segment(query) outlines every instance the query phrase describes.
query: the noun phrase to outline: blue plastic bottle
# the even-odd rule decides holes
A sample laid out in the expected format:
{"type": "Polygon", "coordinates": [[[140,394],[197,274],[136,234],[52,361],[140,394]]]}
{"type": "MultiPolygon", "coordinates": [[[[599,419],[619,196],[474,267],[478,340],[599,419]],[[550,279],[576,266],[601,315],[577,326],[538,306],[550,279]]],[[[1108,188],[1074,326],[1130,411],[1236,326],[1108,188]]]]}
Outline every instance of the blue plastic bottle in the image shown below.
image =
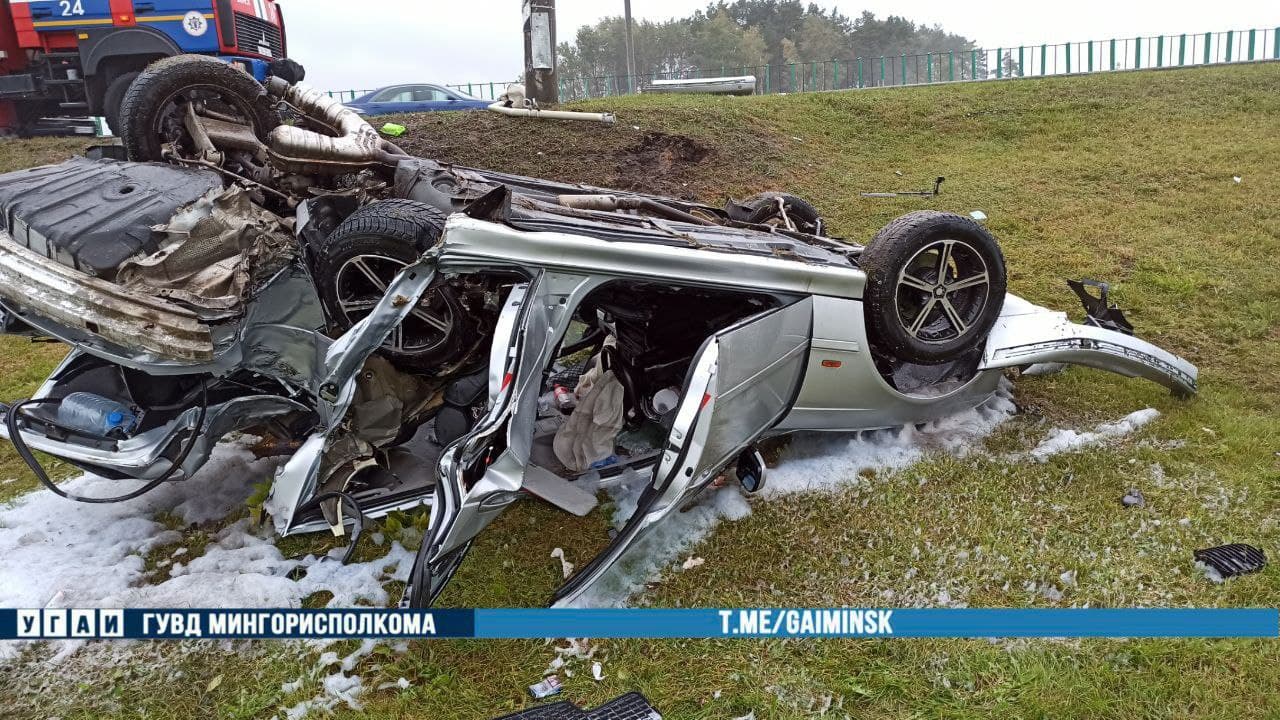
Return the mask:
{"type": "Polygon", "coordinates": [[[101,437],[129,437],[136,429],[141,419],[129,407],[116,401],[86,392],[75,392],[66,396],[58,407],[58,424],[101,437]]]}

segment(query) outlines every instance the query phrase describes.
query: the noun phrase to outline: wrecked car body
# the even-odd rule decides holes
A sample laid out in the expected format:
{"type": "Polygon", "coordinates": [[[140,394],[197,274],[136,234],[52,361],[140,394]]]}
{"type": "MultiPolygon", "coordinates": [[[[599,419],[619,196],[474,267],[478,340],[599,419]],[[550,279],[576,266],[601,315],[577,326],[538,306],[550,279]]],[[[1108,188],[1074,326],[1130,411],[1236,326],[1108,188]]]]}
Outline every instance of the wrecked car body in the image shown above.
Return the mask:
{"type": "Polygon", "coordinates": [[[259,436],[262,453],[283,456],[266,506],[281,534],[345,528],[398,509],[430,505],[430,521],[404,601],[417,607],[433,603],[480,532],[515,501],[534,497],[581,516],[596,508],[598,491],[625,479],[645,482],[636,512],[604,551],[567,581],[552,600],[571,604],[649,530],[729,471],[753,492],[765,481],[755,444],[763,437],[802,430],[849,431],[917,423],[981,405],[994,393],[1005,368],[1048,362],[1074,363],[1153,380],[1184,396],[1196,392],[1196,368],[1180,358],[1102,321],[1083,326],[1007,293],[1003,255],[992,237],[969,219],[943,213],[914,213],[890,224],[866,246],[832,239],[813,206],[789,195],[770,194],[720,207],[457,167],[398,153],[357,116],[312,90],[277,84],[246,100],[242,80],[234,79],[223,97],[173,95],[148,116],[129,118],[130,156],[165,163],[85,159],[0,177],[0,308],[5,332],[58,339],[74,350],[31,399],[8,408],[3,433],[47,482],[30,452],[37,449],[107,478],[146,480],[144,488],[197,473],[217,441],[236,431],[259,436]],[[264,98],[299,121],[270,128],[255,123],[264,98]]]}

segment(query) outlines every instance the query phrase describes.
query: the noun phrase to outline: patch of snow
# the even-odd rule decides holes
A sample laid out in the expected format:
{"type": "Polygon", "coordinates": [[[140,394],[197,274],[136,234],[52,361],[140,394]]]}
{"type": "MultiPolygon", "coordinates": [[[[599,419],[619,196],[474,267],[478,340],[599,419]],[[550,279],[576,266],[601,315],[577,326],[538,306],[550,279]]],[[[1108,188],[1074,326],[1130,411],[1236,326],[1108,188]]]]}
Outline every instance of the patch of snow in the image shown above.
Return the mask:
{"type": "Polygon", "coordinates": [[[1132,413],[1118,421],[1099,425],[1094,430],[1081,432],[1071,429],[1055,428],[1030,452],[1030,456],[1038,462],[1045,462],[1048,458],[1061,453],[1074,451],[1130,434],[1159,417],[1161,413],[1152,407],[1132,413]]]}
{"type": "Polygon", "coordinates": [[[1215,584],[1222,584],[1226,579],[1212,566],[1197,560],[1195,566],[1203,573],[1206,578],[1215,584]]]}
{"type": "Polygon", "coordinates": [[[940,451],[963,457],[980,448],[983,440],[1016,413],[1011,383],[1003,378],[996,394],[980,407],[920,425],[848,434],[832,433],[796,434],[782,455],[778,466],[770,470],[762,494],[767,497],[810,491],[827,491],[860,482],[859,477],[865,471],[881,471],[902,469],[922,459],[927,452],[940,451]]]}
{"type": "MultiPolygon", "coordinates": [[[[1017,412],[1010,381],[1002,379],[996,393],[980,407],[920,425],[851,434],[821,433],[794,435],[778,466],[769,470],[767,483],[759,493],[766,498],[807,491],[830,491],[859,482],[858,474],[865,470],[891,470],[903,468],[921,459],[927,452],[938,451],[964,456],[980,448],[982,440],[1017,412]]],[[[672,512],[629,550],[572,605],[576,607],[620,607],[695,544],[702,540],[722,521],[735,521],[748,516],[752,510],[736,482],[708,488],[695,506],[683,512],[672,512]]],[[[620,530],[636,509],[640,493],[649,482],[649,477],[632,472],[609,490],[615,504],[614,525],[620,530]]]]}
{"type": "MultiPolygon", "coordinates": [[[[337,559],[344,550],[338,547],[324,557],[284,558],[267,530],[254,530],[247,520],[236,521],[213,536],[204,554],[173,566],[165,576],[147,578],[144,556],[153,549],[182,541],[183,534],[167,529],[156,517],[164,513],[190,525],[222,519],[240,509],[253,493],[252,484],[272,475],[274,462],[256,459],[243,444],[218,445],[206,467],[189,481],[169,483],[134,501],[108,505],[76,504],[43,490],[24,495],[0,512],[0,607],[134,607],[185,608],[300,607],[304,598],[322,590],[334,594],[329,607],[349,607],[361,600],[384,606],[390,601],[381,583],[407,579],[414,554],[395,542],[383,558],[344,566],[337,559]]],[[[134,484],[87,475],[65,482],[65,489],[83,496],[117,495],[134,484]]],[[[15,642],[0,643],[0,660],[16,654],[21,646],[15,642]]],[[[83,643],[54,644],[60,656],[83,643]]]]}

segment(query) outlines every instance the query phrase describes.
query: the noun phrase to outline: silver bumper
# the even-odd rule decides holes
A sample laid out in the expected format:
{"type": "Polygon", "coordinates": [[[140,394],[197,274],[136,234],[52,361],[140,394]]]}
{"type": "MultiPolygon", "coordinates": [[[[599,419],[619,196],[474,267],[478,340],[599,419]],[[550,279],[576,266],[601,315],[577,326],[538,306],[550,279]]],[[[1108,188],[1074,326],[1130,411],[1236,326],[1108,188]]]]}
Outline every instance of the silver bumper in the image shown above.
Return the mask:
{"type": "Polygon", "coordinates": [[[93,334],[117,345],[152,354],[160,358],[193,363],[213,360],[214,350],[210,329],[195,313],[163,300],[96,278],[47,258],[17,243],[7,232],[0,230],[0,298],[22,318],[30,316],[38,327],[43,318],[66,327],[93,334]]]}
{"type": "Polygon", "coordinates": [[[1197,392],[1198,370],[1193,364],[1148,342],[1129,335],[1097,327],[1071,323],[1066,314],[1036,306],[1013,295],[1008,295],[1001,315],[988,338],[982,368],[991,369],[1054,362],[1077,364],[1113,372],[1129,377],[1142,377],[1167,387],[1177,396],[1191,396],[1197,392]]]}

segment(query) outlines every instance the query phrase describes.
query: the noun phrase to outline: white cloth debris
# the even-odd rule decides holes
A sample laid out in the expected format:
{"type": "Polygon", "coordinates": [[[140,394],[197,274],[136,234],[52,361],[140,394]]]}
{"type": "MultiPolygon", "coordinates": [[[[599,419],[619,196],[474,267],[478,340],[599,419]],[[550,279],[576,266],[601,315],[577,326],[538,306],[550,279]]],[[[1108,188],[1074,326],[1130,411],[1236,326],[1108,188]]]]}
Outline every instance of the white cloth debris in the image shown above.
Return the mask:
{"type": "Polygon", "coordinates": [[[682,568],[687,571],[701,566],[705,563],[705,559],[698,557],[690,557],[682,564],[682,568]]]}
{"type": "Polygon", "coordinates": [[[602,672],[602,665],[598,660],[592,664],[592,675],[594,680],[598,682],[603,680],[605,677],[602,672]]]}
{"type": "Polygon", "coordinates": [[[595,374],[600,367],[600,361],[597,357],[596,366],[581,379],[575,393],[579,398],[579,403],[569,418],[556,433],[553,443],[555,455],[566,468],[574,472],[585,472],[594,463],[609,457],[614,451],[616,438],[624,423],[624,389],[611,370],[595,374]]]}
{"type": "Polygon", "coordinates": [[[567,579],[571,576],[575,567],[573,563],[568,562],[565,558],[564,550],[562,548],[558,547],[553,549],[550,556],[551,558],[560,560],[564,579],[567,579]]]}

